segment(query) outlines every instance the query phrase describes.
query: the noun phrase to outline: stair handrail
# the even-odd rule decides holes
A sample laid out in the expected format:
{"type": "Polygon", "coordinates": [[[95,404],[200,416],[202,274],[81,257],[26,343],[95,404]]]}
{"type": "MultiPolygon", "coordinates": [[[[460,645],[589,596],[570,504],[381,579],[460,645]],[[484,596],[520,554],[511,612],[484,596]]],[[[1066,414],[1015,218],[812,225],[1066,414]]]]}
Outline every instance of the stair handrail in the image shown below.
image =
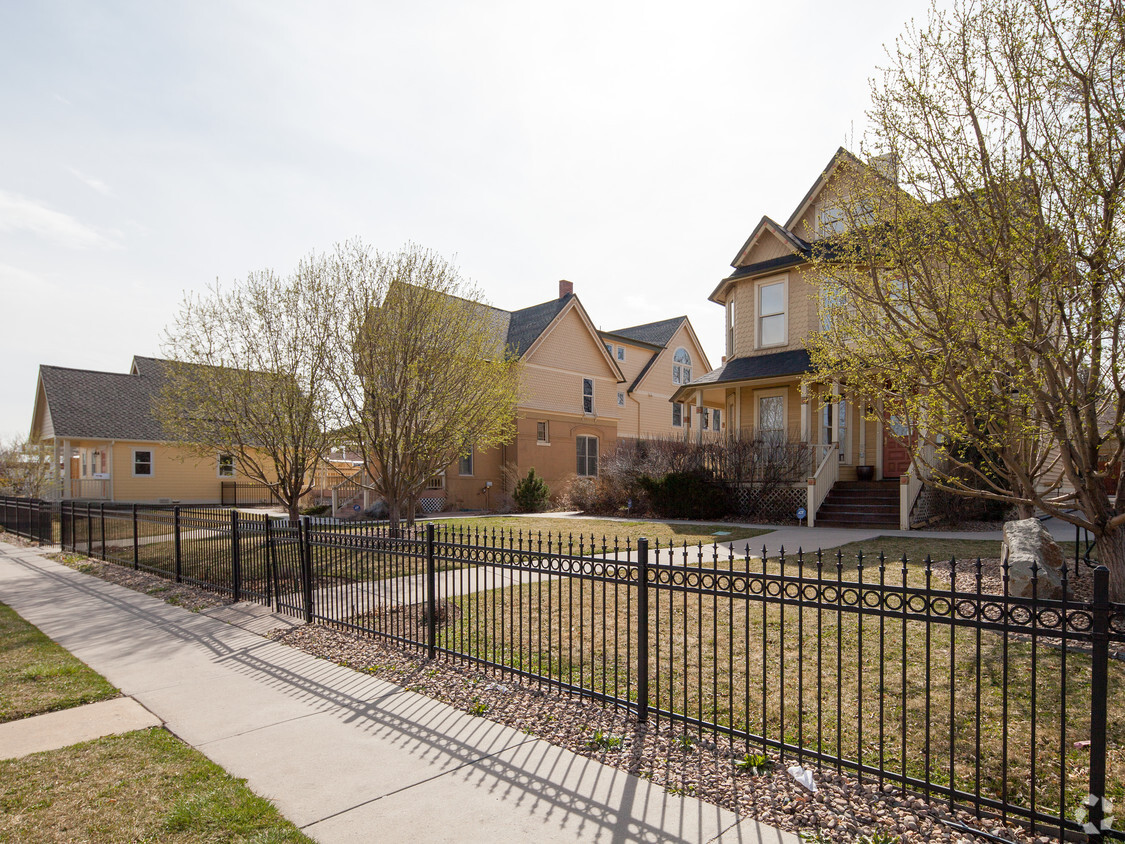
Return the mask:
{"type": "Polygon", "coordinates": [[[809,528],[815,526],[816,513],[826,497],[838,480],[839,474],[838,443],[831,443],[826,445],[814,446],[814,449],[823,448],[825,453],[814,473],[807,481],[807,516],[809,528]]]}
{"type": "Polygon", "coordinates": [[[910,467],[903,474],[900,478],[899,529],[906,531],[910,530],[910,516],[916,502],[924,486],[925,479],[929,477],[929,468],[932,464],[935,453],[934,445],[927,441],[922,448],[920,457],[912,459],[910,467]]]}
{"type": "Polygon", "coordinates": [[[356,472],[349,476],[332,488],[331,493],[331,500],[332,512],[335,513],[339,508],[363,494],[364,485],[361,480],[367,470],[361,466],[356,472]]]}

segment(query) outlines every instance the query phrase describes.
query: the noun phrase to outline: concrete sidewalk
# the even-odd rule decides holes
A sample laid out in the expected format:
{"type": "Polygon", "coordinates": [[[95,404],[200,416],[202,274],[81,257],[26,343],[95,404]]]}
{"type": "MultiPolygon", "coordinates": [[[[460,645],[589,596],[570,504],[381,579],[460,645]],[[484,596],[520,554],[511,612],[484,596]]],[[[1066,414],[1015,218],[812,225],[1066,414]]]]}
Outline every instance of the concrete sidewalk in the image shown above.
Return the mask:
{"type": "Polygon", "coordinates": [[[495,723],[271,641],[216,618],[190,612],[53,563],[36,551],[0,543],[0,599],[162,719],[170,730],[275,803],[281,812],[316,840],[324,842],[613,842],[730,841],[796,844],[799,839],[689,797],[670,795],[651,783],[495,723]]]}

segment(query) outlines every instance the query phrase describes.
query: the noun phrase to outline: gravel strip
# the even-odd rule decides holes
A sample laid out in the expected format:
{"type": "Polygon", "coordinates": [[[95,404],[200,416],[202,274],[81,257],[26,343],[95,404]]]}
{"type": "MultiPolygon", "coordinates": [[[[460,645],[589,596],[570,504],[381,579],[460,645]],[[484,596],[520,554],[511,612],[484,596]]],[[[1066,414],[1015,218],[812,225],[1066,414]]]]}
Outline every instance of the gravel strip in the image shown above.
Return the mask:
{"type": "Polygon", "coordinates": [[[66,552],[46,555],[51,559],[83,573],[87,573],[138,592],[161,598],[166,602],[196,612],[206,609],[234,603],[229,597],[189,584],[177,583],[147,572],[135,570],[118,564],[105,562],[66,552]]]}
{"type": "Polygon", "coordinates": [[[785,769],[796,761],[771,759],[765,772],[740,771],[735,763],[744,758],[748,747],[705,733],[702,737],[666,722],[639,724],[632,714],[559,692],[525,679],[518,679],[450,657],[427,662],[420,655],[359,635],[314,624],[270,632],[270,638],[332,662],[368,673],[468,712],[506,725],[582,755],[655,782],[671,792],[692,795],[779,828],[808,835],[810,841],[855,843],[861,835],[889,834],[904,842],[942,842],[966,844],[981,838],[949,827],[943,820],[952,820],[1016,842],[1047,844],[1053,838],[1029,836],[1026,831],[977,820],[965,811],[951,817],[946,809],[897,793],[893,786],[866,782],[828,770],[813,770],[818,789],[814,795],[795,782],[785,769]]]}

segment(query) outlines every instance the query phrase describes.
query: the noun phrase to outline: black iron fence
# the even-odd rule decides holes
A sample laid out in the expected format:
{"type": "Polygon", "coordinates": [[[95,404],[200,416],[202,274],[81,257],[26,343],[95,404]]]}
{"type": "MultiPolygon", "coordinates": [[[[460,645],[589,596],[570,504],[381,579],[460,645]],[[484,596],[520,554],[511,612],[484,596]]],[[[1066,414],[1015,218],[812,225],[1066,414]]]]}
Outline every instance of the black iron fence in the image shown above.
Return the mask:
{"type": "Polygon", "coordinates": [[[0,526],[6,531],[27,539],[45,544],[50,544],[58,541],[57,531],[58,503],[31,498],[0,496],[0,526]]]}
{"type": "Polygon", "coordinates": [[[271,506],[281,503],[276,494],[269,485],[258,482],[247,482],[221,481],[221,504],[225,507],[254,506],[271,506]]]}
{"type": "Polygon", "coordinates": [[[1057,838],[1087,834],[1092,841],[1125,839],[1109,826],[1108,808],[1125,796],[1125,608],[1108,600],[1108,571],[1078,565],[1055,584],[1040,576],[1018,582],[998,561],[920,561],[804,554],[771,556],[725,547],[667,547],[525,533],[468,531],[433,525],[391,536],[385,526],[304,518],[297,524],[222,510],[63,503],[60,532],[64,548],[273,606],[280,612],[377,637],[595,699],[689,734],[703,734],[736,756],[752,752],[843,771],[975,814],[1026,825],[1057,838]]]}

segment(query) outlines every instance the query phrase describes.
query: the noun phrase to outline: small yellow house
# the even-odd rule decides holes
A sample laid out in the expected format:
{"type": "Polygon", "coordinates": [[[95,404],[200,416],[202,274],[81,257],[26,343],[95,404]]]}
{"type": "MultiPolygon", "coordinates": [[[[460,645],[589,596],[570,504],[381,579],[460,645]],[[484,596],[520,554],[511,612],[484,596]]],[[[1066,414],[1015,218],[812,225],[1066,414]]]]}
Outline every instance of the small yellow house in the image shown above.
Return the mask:
{"type": "Polygon", "coordinates": [[[39,371],[31,433],[53,456],[53,498],[61,499],[147,503],[219,504],[223,482],[240,480],[239,466],[229,453],[202,457],[168,441],[151,411],[153,400],[162,387],[164,360],[134,356],[129,373],[115,373],[42,365],[39,371]]]}

